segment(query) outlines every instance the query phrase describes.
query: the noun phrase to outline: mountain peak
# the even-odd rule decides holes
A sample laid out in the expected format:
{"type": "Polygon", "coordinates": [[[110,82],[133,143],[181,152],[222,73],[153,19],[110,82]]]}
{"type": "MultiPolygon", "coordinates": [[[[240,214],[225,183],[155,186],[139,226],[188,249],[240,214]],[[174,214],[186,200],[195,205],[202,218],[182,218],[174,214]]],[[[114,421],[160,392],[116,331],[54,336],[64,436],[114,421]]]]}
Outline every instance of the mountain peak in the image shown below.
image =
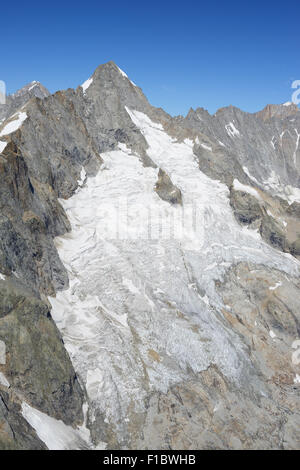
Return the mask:
{"type": "Polygon", "coordinates": [[[265,121],[272,119],[274,117],[285,118],[295,114],[300,111],[297,105],[291,102],[285,102],[287,103],[279,104],[269,104],[265,106],[262,110],[254,114],[258,117],[265,121]]]}
{"type": "Polygon", "coordinates": [[[38,81],[33,81],[31,82],[20,89],[13,94],[12,97],[15,98],[21,97],[25,95],[29,95],[28,98],[33,97],[41,98],[42,99],[48,96],[50,96],[50,92],[38,81]]]}

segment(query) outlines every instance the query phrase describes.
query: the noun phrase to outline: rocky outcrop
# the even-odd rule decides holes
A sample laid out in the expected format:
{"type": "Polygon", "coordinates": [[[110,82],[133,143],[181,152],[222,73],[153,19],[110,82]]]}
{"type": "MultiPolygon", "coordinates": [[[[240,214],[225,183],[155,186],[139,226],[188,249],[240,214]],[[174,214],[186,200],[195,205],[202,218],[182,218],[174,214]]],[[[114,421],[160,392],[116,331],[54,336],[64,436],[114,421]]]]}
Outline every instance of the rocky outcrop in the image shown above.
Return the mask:
{"type": "Polygon", "coordinates": [[[214,115],[210,115],[207,111],[200,108],[190,111],[187,116],[176,120],[177,125],[198,133],[200,143],[204,144],[207,139],[211,142],[210,147],[215,147],[212,153],[205,155],[205,159],[209,158],[213,162],[210,169],[206,162],[202,166],[202,171],[207,172],[211,177],[220,178],[220,173],[218,160],[223,160],[227,158],[227,163],[223,166],[225,175],[229,173],[232,166],[232,172],[241,182],[245,182],[244,178],[251,177],[250,181],[274,195],[280,193],[285,194],[285,185],[299,187],[300,182],[299,167],[299,142],[300,112],[296,105],[287,106],[279,105],[280,112],[274,114],[273,118],[263,120],[259,115],[244,112],[232,106],[218,110],[214,115]],[[237,163],[243,168],[244,176],[240,175],[237,163]],[[212,156],[216,151],[218,158],[212,156]]]}
{"type": "Polygon", "coordinates": [[[225,183],[229,188],[232,183],[234,175],[241,183],[248,183],[249,180],[237,158],[229,149],[225,149],[220,143],[210,143],[202,145],[198,143],[194,143],[194,153],[197,158],[199,169],[213,179],[217,179],[225,183]]]}
{"type": "Polygon", "coordinates": [[[288,117],[293,116],[299,112],[299,109],[297,105],[293,103],[289,102],[287,102],[287,103],[279,105],[269,104],[262,110],[258,112],[255,114],[256,116],[264,121],[267,121],[275,117],[284,118],[288,117]]]}
{"type": "Polygon", "coordinates": [[[22,417],[21,412],[20,400],[15,396],[11,395],[2,389],[0,384],[0,450],[46,450],[47,448],[43,442],[38,437],[26,420],[22,417]]]}

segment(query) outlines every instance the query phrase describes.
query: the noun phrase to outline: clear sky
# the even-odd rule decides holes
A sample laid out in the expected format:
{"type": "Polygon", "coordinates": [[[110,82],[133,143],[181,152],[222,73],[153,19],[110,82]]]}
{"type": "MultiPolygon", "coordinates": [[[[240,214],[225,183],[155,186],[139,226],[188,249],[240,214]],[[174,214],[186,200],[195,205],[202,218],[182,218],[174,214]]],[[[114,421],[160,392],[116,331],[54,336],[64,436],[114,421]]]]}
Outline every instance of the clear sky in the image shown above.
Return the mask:
{"type": "Polygon", "coordinates": [[[40,81],[52,92],[70,87],[76,87],[88,78],[97,66],[113,59],[143,91],[153,105],[162,107],[171,114],[185,114],[190,107],[202,106],[213,113],[218,108],[231,104],[251,112],[261,109],[266,103],[281,103],[291,100],[291,83],[300,78],[300,2],[295,0],[285,1],[212,1],[170,0],[132,1],[60,1],[44,2],[32,0],[26,1],[0,2],[1,40],[0,80],[5,80],[9,94],[34,79],[40,81]]]}

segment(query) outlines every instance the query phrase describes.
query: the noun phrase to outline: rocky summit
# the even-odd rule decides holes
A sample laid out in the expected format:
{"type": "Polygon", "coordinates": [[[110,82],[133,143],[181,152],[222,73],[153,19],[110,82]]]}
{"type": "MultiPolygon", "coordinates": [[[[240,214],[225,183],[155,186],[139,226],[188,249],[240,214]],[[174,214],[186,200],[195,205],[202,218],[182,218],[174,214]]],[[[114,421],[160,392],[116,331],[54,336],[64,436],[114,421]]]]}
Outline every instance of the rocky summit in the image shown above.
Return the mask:
{"type": "Polygon", "coordinates": [[[186,116],[173,117],[148,102],[141,89],[112,61],[99,67],[80,87],[51,94],[37,81],[8,97],[6,105],[0,105],[0,449],[295,449],[300,448],[300,111],[295,104],[269,105],[253,115],[229,105],[212,115],[202,108],[191,109],[186,116]]]}

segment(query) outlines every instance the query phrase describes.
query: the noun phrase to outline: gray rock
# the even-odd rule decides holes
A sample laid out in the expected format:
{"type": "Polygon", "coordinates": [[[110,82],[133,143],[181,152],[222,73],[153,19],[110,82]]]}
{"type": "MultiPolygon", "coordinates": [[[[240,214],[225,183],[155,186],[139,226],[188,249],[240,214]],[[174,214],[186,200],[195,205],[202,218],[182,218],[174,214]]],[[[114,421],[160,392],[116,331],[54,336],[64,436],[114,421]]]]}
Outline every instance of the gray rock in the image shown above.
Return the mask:
{"type": "Polygon", "coordinates": [[[38,437],[21,414],[21,407],[15,397],[11,396],[6,392],[2,390],[0,384],[0,450],[46,450],[47,448],[43,442],[38,437]]]}
{"type": "Polygon", "coordinates": [[[48,304],[35,297],[33,293],[24,289],[15,282],[7,281],[0,281],[0,340],[4,342],[6,347],[6,363],[0,366],[11,387],[19,393],[27,403],[54,417],[63,421],[67,424],[81,423],[83,418],[82,413],[83,395],[75,373],[62,341],[61,335],[51,317],[48,304]]]}
{"type": "Polygon", "coordinates": [[[233,208],[235,215],[239,222],[243,224],[249,225],[258,219],[261,219],[263,215],[262,209],[260,204],[256,198],[247,192],[239,191],[234,190],[233,185],[230,188],[230,203],[233,208]]]}
{"type": "Polygon", "coordinates": [[[7,118],[12,115],[18,110],[24,106],[30,99],[36,97],[40,99],[50,96],[49,92],[40,82],[34,81],[11,95],[7,96],[5,105],[0,104],[0,121],[7,118]]]}

